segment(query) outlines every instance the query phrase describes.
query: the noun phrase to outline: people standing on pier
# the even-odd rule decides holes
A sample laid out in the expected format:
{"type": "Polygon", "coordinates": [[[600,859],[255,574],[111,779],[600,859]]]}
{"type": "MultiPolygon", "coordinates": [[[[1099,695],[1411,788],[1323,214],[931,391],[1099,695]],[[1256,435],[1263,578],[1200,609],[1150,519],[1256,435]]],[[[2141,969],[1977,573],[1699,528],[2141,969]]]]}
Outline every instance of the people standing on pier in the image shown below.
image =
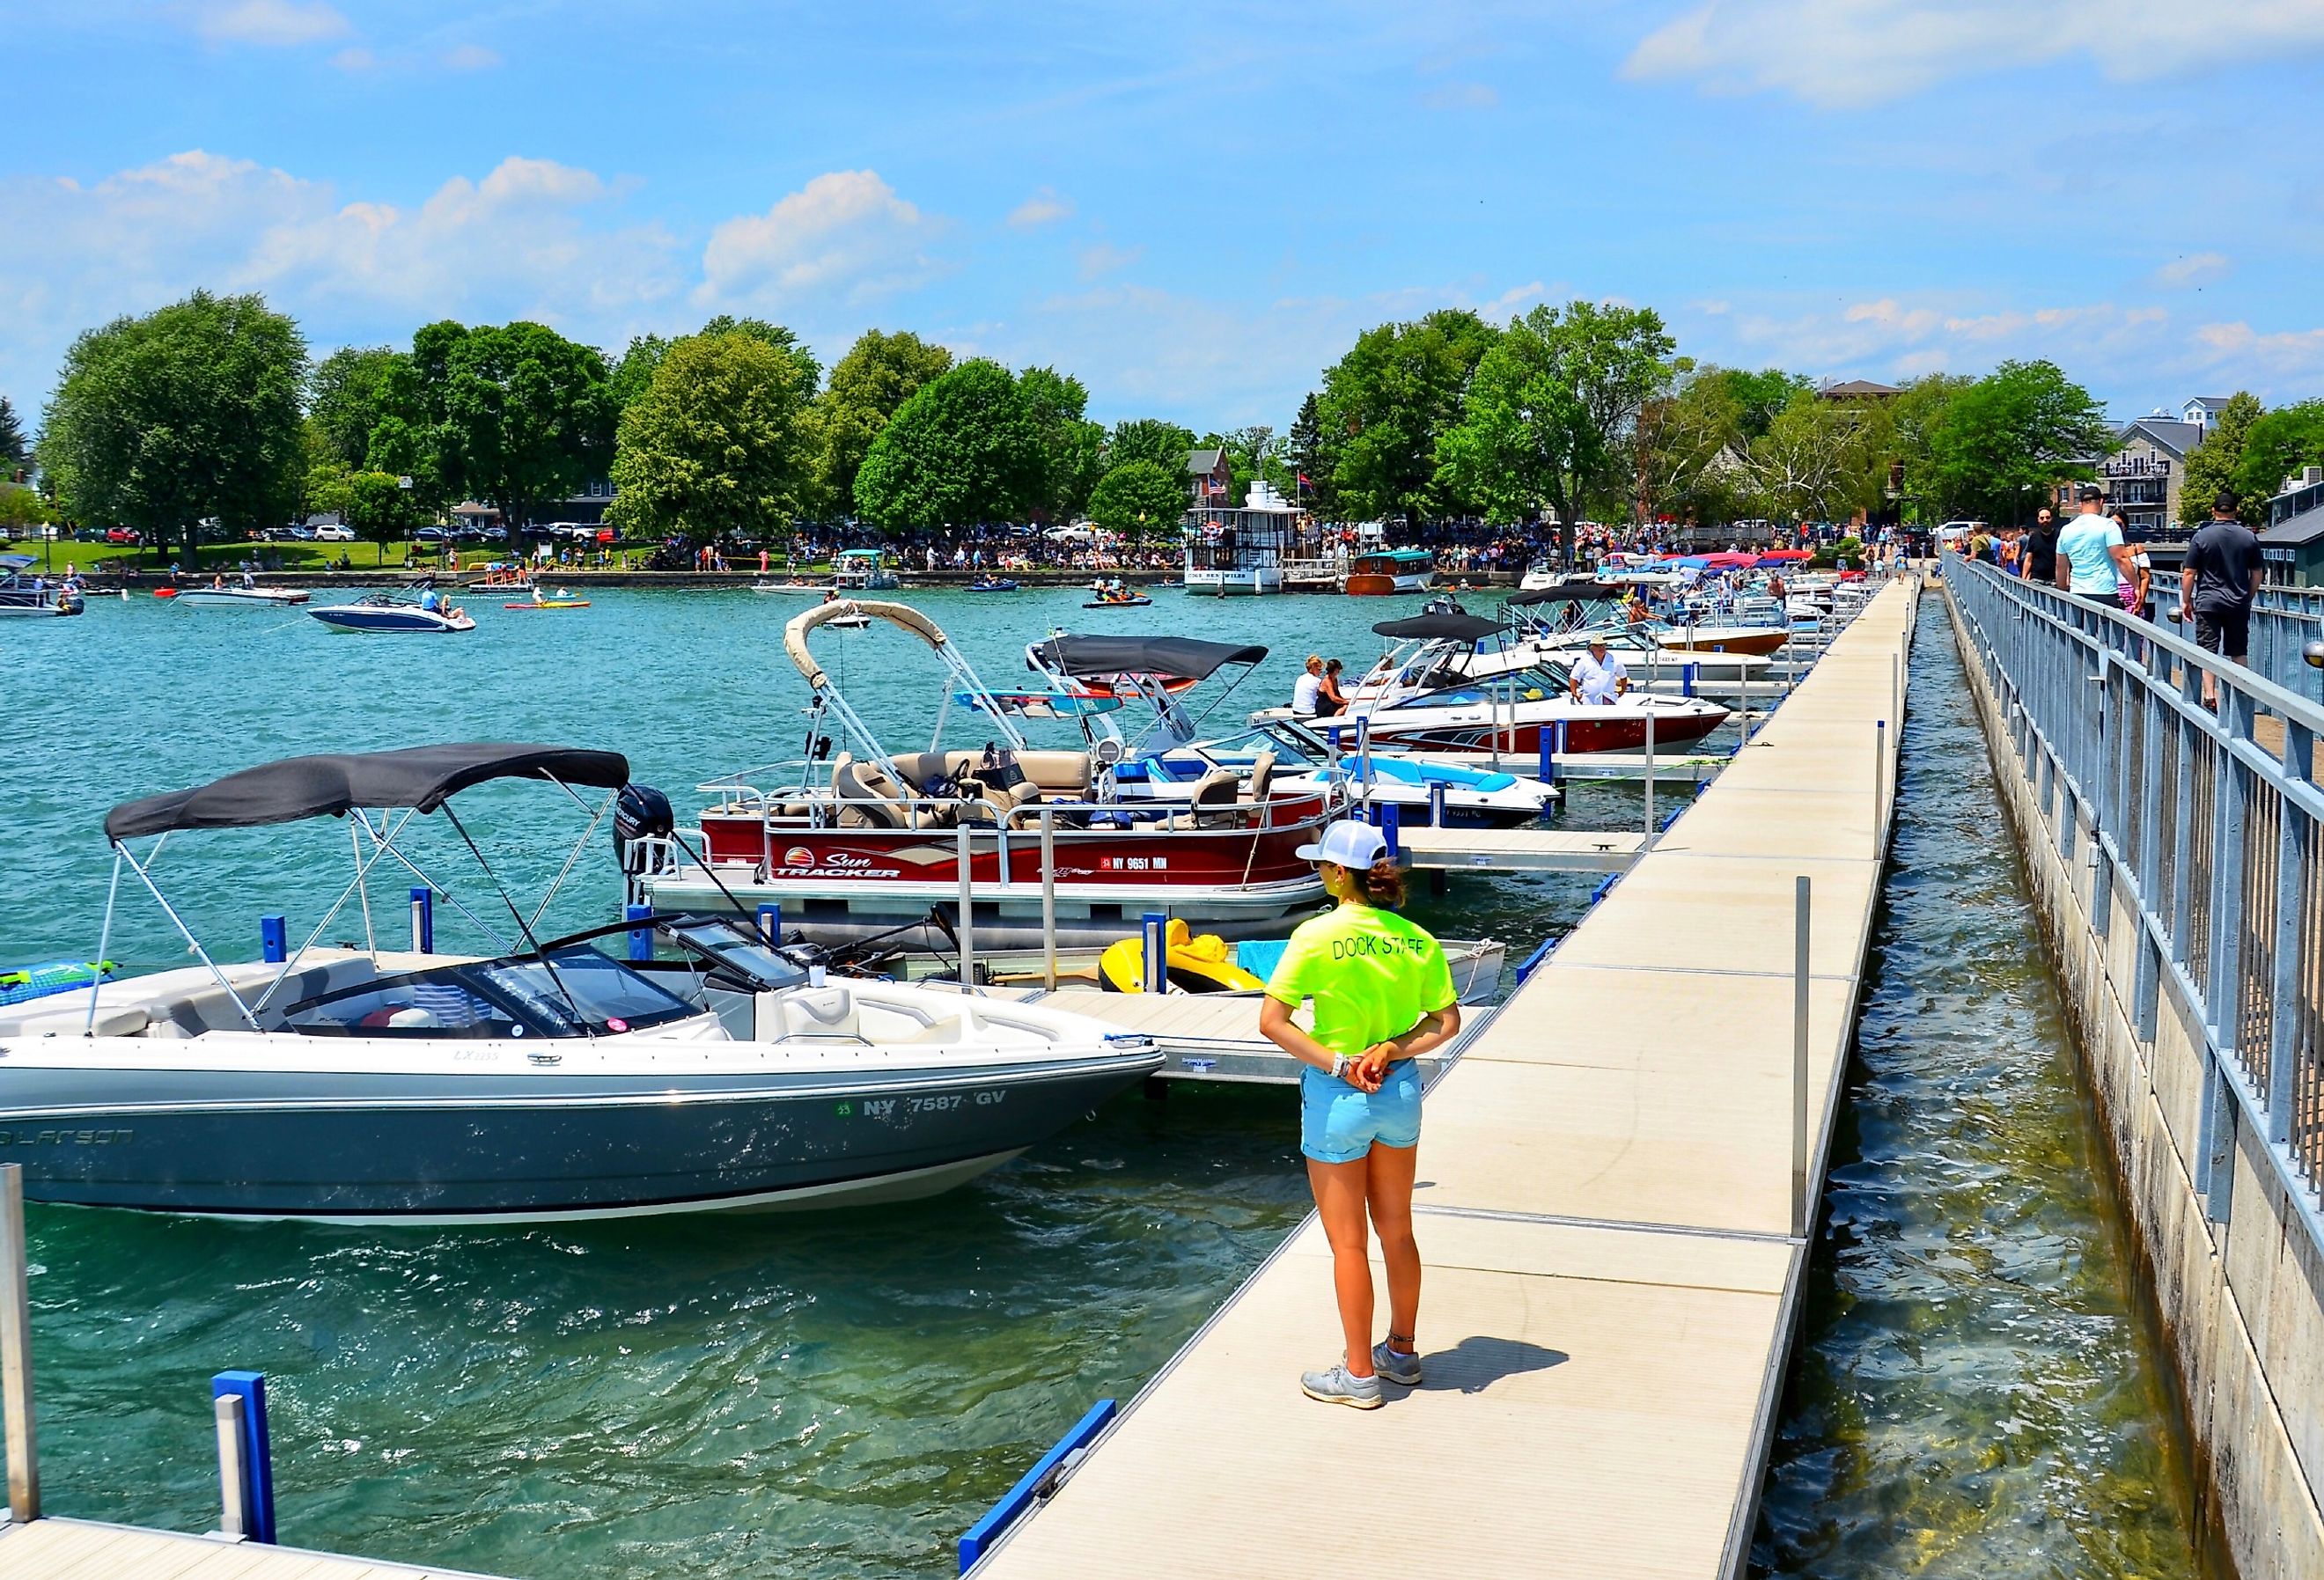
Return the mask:
{"type": "Polygon", "coordinates": [[[1333,1263],[1333,1281],[1345,1345],[1341,1363],[1301,1375],[1302,1391],[1320,1401],[1372,1409],[1383,1403],[1381,1380],[1417,1386],[1423,1375],[1416,1341],[1422,1269],[1411,1221],[1422,1104],[1416,1059],[1456,1037],[1462,1019],[1449,966],[1435,938],[1397,913],[1404,900],[1403,878],[1379,828],[1343,818],[1296,854],[1314,864],[1337,908],[1297,928],[1267,984],[1259,1019],[1261,1033],[1306,1067],[1301,1078],[1301,1149],[1333,1263]],[[1389,1311],[1387,1338],[1372,1342],[1374,1295],[1367,1243],[1367,1214],[1386,1269],[1389,1311]],[[1313,1000],[1313,1034],[1294,1024],[1293,1011],[1313,1000]]]}
{"type": "Polygon", "coordinates": [[[1586,653],[1573,661],[1569,672],[1569,697],[1575,702],[1591,705],[1610,705],[1628,691],[1630,682],[1626,667],[1618,658],[1610,657],[1609,643],[1601,637],[1591,641],[1586,653]]]}
{"type": "Polygon", "coordinates": [[[2106,605],[2118,605],[2118,587],[2132,577],[2131,553],[2118,527],[2104,513],[2102,491],[2094,484],[2084,484],[2079,491],[2080,513],[2059,533],[2053,569],[2056,585],[2074,595],[2106,605]]]}
{"type": "MultiPolygon", "coordinates": [[[[2231,489],[2223,489],[2215,496],[2211,517],[2189,541],[2181,572],[2181,608],[2193,614],[2197,645],[2247,667],[2249,625],[2264,568],[2258,539],[2239,519],[2240,497],[2231,489]]],[[[2217,707],[2216,682],[2208,670],[2203,677],[2204,704],[2217,707]]]]}
{"type": "Polygon", "coordinates": [[[2057,551],[2057,533],[2051,508],[2043,507],[2037,512],[2034,527],[2026,536],[2020,556],[2019,574],[2026,579],[2045,579],[2053,572],[2057,551]]]}

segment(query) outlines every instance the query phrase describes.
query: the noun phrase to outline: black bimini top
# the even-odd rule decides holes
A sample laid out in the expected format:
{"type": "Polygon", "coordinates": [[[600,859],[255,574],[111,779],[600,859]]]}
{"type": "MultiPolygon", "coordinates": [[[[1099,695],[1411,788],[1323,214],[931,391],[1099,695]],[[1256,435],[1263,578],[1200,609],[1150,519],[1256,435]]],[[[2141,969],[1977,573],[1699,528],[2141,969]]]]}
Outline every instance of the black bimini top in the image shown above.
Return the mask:
{"type": "Polygon", "coordinates": [[[1256,664],[1266,658],[1268,649],[1260,645],[1240,645],[1175,636],[1145,637],[1059,634],[1036,644],[1034,650],[1043,662],[1060,674],[1085,678],[1116,675],[1147,674],[1201,680],[1228,664],[1256,664]]]}
{"type": "Polygon", "coordinates": [[[1508,603],[1514,605],[1526,605],[1571,601],[1600,601],[1628,597],[1628,588],[1620,586],[1593,581],[1559,583],[1547,587],[1518,592],[1509,596],[1508,603]]]}
{"type": "Polygon", "coordinates": [[[1443,612],[1377,623],[1372,628],[1376,634],[1397,640],[1418,638],[1457,640],[1472,643],[1502,633],[1502,624],[1491,619],[1461,613],[1443,612]]]}
{"type": "Polygon", "coordinates": [[[616,790],[628,782],[629,766],[623,754],[604,751],[517,744],[457,744],[361,753],[333,753],[288,759],[236,772],[206,785],[124,802],[109,811],[104,826],[109,841],[184,829],[252,827],[346,813],[355,808],[410,808],[431,813],[455,792],[495,779],[537,777],[569,784],[616,790]]]}

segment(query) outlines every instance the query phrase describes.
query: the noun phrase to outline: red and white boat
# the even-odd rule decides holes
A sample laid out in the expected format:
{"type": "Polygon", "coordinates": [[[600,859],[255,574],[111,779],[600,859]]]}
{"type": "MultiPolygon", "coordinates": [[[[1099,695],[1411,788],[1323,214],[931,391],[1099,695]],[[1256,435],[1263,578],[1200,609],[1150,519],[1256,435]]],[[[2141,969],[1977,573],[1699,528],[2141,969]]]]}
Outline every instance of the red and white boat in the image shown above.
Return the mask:
{"type": "MultiPolygon", "coordinates": [[[[627,840],[623,855],[633,900],[667,910],[780,906],[782,928],[837,943],[915,928],[940,908],[956,908],[966,894],[978,945],[1001,949],[1040,947],[1046,870],[1061,946],[1089,947],[1115,941],[1157,910],[1229,938],[1277,932],[1324,901],[1319,878],[1295,852],[1344,807],[1333,793],[1311,787],[1278,788],[1222,770],[1167,799],[1118,795],[1112,774],[1119,753],[1032,750],[1012,721],[1023,710],[1002,704],[933,620],[908,605],[870,600],[818,605],[794,617],[785,628],[784,648],[812,689],[805,761],[703,786],[715,799],[701,812],[696,843],[676,832],[627,840]],[[949,672],[929,749],[892,754],[873,735],[807,649],[810,633],[849,611],[890,624],[926,642],[949,672]],[[984,750],[945,750],[942,735],[955,698],[974,719],[984,750]]],[[[900,943],[949,951],[951,944],[934,925],[900,943]]]]}
{"type": "Polygon", "coordinates": [[[1556,751],[1572,754],[1644,749],[1651,722],[1656,751],[1700,741],[1727,721],[1730,710],[1702,698],[1667,697],[1637,691],[1599,705],[1572,699],[1567,666],[1545,655],[1521,665],[1498,663],[1479,649],[1506,634],[1498,622],[1465,614],[1439,612],[1375,625],[1373,630],[1399,642],[1349,693],[1350,704],[1343,715],[1313,720],[1313,728],[1347,742],[1361,731],[1378,746],[1438,753],[1538,755],[1546,735],[1556,751]]]}

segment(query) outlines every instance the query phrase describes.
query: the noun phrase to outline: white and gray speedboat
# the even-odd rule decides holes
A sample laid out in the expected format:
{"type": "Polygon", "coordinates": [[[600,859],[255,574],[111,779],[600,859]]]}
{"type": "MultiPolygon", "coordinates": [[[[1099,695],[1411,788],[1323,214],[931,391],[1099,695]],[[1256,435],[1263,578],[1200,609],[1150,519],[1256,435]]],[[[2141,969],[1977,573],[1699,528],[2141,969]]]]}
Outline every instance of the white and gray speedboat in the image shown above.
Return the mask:
{"type": "MultiPolygon", "coordinates": [[[[315,947],[352,899],[370,907],[364,879],[384,868],[427,878],[394,842],[414,818],[438,812],[475,849],[447,799],[490,780],[523,779],[619,792],[629,771],[619,753],[533,745],[468,744],[292,759],[114,808],[105,823],[117,866],[152,892],[200,964],[106,981],[0,1009],[0,1159],[24,1164],[27,1195],[42,1201],[200,1214],[354,1221],[510,1222],[723,1208],[808,1207],[908,1199],[936,1193],[1002,1163],[1160,1066],[1153,1042],[1055,1009],[937,987],[833,979],[769,947],[742,922],[681,917],[642,919],[542,944],[512,900],[518,940],[484,957],[315,947]],[[278,964],[221,965],[186,930],[149,875],[159,843],[182,830],[266,825],[327,815],[351,819],[359,852],[355,876],[306,943],[278,964]],[[658,938],[664,958],[623,961],[595,946],[612,932],[658,938]]],[[[484,929],[475,911],[430,882],[430,890],[484,929]]]]}

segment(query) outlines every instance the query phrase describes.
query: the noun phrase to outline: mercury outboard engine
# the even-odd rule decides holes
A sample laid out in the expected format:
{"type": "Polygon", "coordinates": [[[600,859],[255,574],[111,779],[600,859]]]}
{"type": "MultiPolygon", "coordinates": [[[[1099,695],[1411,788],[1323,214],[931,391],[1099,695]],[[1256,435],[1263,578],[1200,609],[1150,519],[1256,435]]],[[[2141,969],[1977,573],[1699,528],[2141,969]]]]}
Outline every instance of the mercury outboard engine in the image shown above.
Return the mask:
{"type": "Polygon", "coordinates": [[[654,867],[655,846],[648,842],[669,839],[674,832],[674,816],[669,797],[656,788],[636,783],[624,784],[617,797],[613,821],[613,834],[617,859],[624,877],[625,902],[637,904],[641,899],[639,880],[654,867]]]}

